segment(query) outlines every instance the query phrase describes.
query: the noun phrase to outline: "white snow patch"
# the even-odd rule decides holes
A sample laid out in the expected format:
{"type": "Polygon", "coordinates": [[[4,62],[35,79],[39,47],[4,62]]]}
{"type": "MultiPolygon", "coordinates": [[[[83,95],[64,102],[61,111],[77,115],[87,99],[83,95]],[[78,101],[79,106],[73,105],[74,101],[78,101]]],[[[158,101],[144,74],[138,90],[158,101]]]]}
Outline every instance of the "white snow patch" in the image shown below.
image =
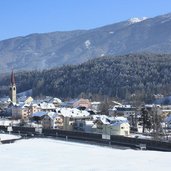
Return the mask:
{"type": "Polygon", "coordinates": [[[112,31],[110,31],[109,34],[114,34],[114,32],[112,31]]]}
{"type": "Polygon", "coordinates": [[[22,137],[20,136],[19,136],[8,134],[0,134],[0,139],[1,141],[6,140],[19,139],[22,137]]]}
{"type": "Polygon", "coordinates": [[[143,17],[141,18],[132,18],[128,20],[131,24],[141,22],[147,19],[147,17],[143,17]]]}
{"type": "Polygon", "coordinates": [[[171,153],[167,152],[148,151],[132,150],[126,150],[114,149],[106,147],[77,143],[46,139],[29,139],[27,140],[21,140],[16,142],[12,144],[0,145],[0,170],[5,171],[35,171],[39,170],[44,171],[80,171],[137,171],[151,170],[152,171],[170,170],[170,163],[171,153]]]}
{"type": "Polygon", "coordinates": [[[101,54],[101,57],[105,56],[105,54],[101,54]]]}
{"type": "Polygon", "coordinates": [[[86,40],[84,43],[87,49],[88,48],[89,48],[91,44],[90,40],[86,40]]]}
{"type": "Polygon", "coordinates": [[[161,23],[171,22],[169,21],[171,21],[171,17],[166,18],[165,16],[166,19],[162,20],[161,23]]]}

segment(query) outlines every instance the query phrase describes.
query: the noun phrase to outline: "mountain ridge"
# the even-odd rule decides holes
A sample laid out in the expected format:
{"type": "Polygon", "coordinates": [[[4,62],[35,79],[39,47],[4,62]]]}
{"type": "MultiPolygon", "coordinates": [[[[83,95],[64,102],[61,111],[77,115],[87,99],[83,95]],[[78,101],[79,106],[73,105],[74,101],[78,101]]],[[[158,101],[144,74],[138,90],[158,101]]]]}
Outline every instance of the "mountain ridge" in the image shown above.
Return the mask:
{"type": "Polygon", "coordinates": [[[132,53],[150,52],[155,53],[171,53],[171,13],[163,15],[145,19],[139,22],[130,23],[130,20],[123,21],[116,23],[92,29],[86,30],[62,31],[53,32],[47,33],[35,33],[25,36],[20,36],[18,37],[0,41],[0,73],[5,72],[9,72],[12,68],[18,71],[25,70],[40,69],[47,69],[68,64],[79,64],[86,61],[100,56],[113,55],[122,55],[132,53]]]}

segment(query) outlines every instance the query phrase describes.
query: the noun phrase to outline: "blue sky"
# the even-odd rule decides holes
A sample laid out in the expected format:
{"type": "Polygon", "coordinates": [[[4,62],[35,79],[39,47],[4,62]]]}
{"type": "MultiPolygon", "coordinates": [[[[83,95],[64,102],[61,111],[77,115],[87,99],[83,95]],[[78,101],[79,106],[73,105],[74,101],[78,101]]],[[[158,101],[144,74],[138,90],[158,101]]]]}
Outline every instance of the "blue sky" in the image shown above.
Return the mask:
{"type": "Polygon", "coordinates": [[[18,36],[22,36],[27,35],[33,33],[40,33],[56,31],[66,31],[78,29],[87,29],[94,28],[105,25],[117,22],[131,18],[136,17],[152,17],[163,14],[171,12],[171,0],[0,0],[0,40],[18,36]]]}

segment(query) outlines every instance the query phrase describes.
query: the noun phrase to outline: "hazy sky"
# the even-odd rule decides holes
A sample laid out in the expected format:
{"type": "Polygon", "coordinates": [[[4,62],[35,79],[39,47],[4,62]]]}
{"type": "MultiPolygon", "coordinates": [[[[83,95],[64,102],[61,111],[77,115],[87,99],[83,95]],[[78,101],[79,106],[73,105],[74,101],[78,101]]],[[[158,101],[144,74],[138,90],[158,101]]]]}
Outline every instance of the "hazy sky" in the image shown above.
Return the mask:
{"type": "Polygon", "coordinates": [[[171,12],[171,0],[0,0],[0,40],[1,40],[13,37],[27,35],[33,33],[39,33],[57,31],[62,31],[80,29],[87,29],[94,28],[105,25],[117,22],[131,18],[136,17],[152,17],[163,14],[171,12]]]}

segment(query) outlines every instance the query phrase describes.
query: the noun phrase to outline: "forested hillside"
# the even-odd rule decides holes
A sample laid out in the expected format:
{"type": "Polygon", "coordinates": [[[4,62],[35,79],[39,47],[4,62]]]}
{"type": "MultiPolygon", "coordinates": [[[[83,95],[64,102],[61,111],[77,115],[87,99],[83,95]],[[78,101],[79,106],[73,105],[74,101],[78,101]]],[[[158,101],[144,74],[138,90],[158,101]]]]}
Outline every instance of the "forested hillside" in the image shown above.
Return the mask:
{"type": "MultiPolygon", "coordinates": [[[[117,97],[121,99],[135,99],[133,100],[140,99],[147,102],[153,99],[153,95],[159,93],[165,95],[170,95],[171,91],[171,55],[140,54],[131,54],[129,55],[113,57],[103,57],[95,59],[79,65],[71,65],[53,69],[49,70],[45,70],[42,72],[35,71],[29,72],[16,73],[16,79],[18,92],[20,92],[32,88],[34,96],[46,95],[55,96],[62,98],[70,98],[77,97],[80,95],[88,97],[92,97],[95,95],[106,95],[112,97],[117,97]]],[[[0,84],[2,92],[5,92],[6,86],[9,85],[9,76],[1,80],[0,84]]]]}

